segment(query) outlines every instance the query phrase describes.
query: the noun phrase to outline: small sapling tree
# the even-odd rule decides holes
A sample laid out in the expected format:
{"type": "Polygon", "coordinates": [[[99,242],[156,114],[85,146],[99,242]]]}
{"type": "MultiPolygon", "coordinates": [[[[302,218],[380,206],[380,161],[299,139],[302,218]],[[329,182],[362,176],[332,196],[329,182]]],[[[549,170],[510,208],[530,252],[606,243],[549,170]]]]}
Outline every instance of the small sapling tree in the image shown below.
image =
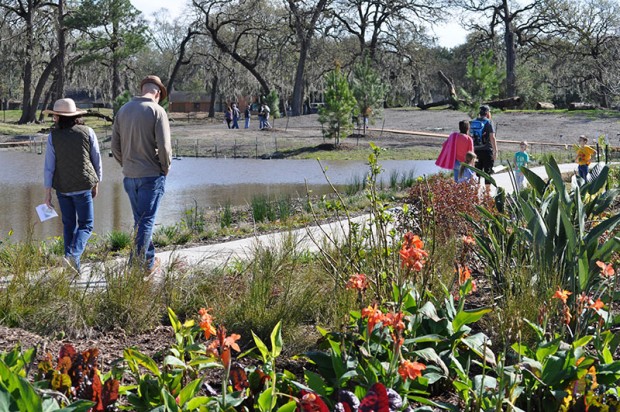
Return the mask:
{"type": "Polygon", "coordinates": [[[319,120],[323,126],[323,133],[326,138],[334,138],[336,147],[340,145],[340,139],[345,138],[353,129],[352,118],[352,114],[357,104],[356,100],[351,90],[346,76],[342,73],[339,64],[334,70],[326,74],[326,79],[325,105],[319,109],[319,120]]]}
{"type": "Polygon", "coordinates": [[[351,83],[351,89],[357,102],[358,115],[362,115],[364,130],[365,131],[369,121],[374,124],[374,119],[381,116],[383,103],[387,88],[382,82],[379,73],[372,67],[370,58],[365,57],[363,61],[355,66],[353,72],[353,77],[351,83]]]}

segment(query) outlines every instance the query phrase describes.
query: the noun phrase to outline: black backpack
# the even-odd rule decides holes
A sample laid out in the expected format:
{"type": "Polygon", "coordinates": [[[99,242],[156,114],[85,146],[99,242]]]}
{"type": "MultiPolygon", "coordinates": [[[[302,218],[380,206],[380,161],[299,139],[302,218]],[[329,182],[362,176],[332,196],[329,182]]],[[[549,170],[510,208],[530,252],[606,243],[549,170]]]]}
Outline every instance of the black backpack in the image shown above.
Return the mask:
{"type": "Polygon", "coordinates": [[[489,143],[488,134],[484,135],[485,126],[489,123],[489,119],[484,119],[476,118],[470,122],[470,128],[469,133],[473,140],[474,146],[481,146],[485,145],[489,143]]]}

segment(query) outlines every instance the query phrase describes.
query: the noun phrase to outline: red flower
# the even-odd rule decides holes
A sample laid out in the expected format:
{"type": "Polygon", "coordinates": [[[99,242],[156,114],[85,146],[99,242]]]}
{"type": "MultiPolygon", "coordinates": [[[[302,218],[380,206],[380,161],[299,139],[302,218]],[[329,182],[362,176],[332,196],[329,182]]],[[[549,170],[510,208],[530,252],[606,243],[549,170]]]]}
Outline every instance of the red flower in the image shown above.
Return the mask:
{"type": "Polygon", "coordinates": [[[208,313],[210,309],[200,308],[199,313],[201,318],[200,320],[199,327],[204,331],[205,339],[209,339],[213,335],[216,333],[215,327],[213,325],[213,316],[208,313]]]}
{"type": "Polygon", "coordinates": [[[368,282],[367,278],[365,274],[361,274],[357,273],[359,274],[353,274],[349,279],[346,286],[347,289],[353,289],[361,291],[365,291],[366,290],[368,286],[368,282]]]}
{"type": "Polygon", "coordinates": [[[302,396],[300,400],[301,410],[305,412],[329,412],[329,409],[322,399],[315,393],[306,391],[307,390],[301,390],[301,394],[302,396]]]}
{"type": "Polygon", "coordinates": [[[603,308],[605,305],[603,301],[599,298],[588,307],[591,309],[598,310],[603,308]]]}
{"type": "Polygon", "coordinates": [[[426,367],[424,364],[417,362],[411,362],[407,360],[403,360],[398,368],[398,372],[401,376],[403,380],[409,379],[414,380],[422,375],[422,371],[426,369],[426,367]]]}
{"type": "Polygon", "coordinates": [[[611,264],[605,264],[605,263],[601,261],[597,261],[596,263],[601,269],[601,275],[605,277],[610,277],[614,275],[615,274],[615,270],[613,268],[611,264]]]}
{"type": "Polygon", "coordinates": [[[383,313],[377,307],[377,303],[373,306],[369,306],[366,308],[362,309],[362,318],[368,318],[368,330],[371,334],[376,324],[382,322],[384,318],[383,313]]]}
{"type": "Polygon", "coordinates": [[[567,290],[563,290],[560,288],[558,288],[558,289],[552,297],[552,298],[556,298],[561,300],[565,305],[569,296],[573,293],[567,290]]]}

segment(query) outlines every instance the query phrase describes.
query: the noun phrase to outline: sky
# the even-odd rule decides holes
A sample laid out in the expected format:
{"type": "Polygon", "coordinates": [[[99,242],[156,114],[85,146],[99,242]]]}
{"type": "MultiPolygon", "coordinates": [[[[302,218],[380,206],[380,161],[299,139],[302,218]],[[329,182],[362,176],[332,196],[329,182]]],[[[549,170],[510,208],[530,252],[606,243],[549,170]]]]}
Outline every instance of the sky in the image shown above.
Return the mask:
{"type": "MultiPolygon", "coordinates": [[[[162,8],[167,8],[173,18],[182,14],[186,0],[131,0],[131,3],[148,18],[155,12],[162,8]]],[[[464,43],[466,36],[466,31],[456,22],[440,26],[434,29],[434,33],[438,38],[439,45],[447,48],[451,48],[464,43]]]]}

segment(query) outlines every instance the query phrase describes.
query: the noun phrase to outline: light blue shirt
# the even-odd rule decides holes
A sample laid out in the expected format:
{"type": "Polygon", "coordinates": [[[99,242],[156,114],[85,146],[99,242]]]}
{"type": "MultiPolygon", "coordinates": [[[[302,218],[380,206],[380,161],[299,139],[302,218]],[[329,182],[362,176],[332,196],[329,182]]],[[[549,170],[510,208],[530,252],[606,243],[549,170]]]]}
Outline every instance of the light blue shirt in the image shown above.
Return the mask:
{"type": "MultiPolygon", "coordinates": [[[[44,174],[44,188],[51,188],[55,169],[56,161],[55,150],[52,141],[52,135],[51,132],[48,136],[45,155],[44,174]]],[[[88,126],[90,146],[90,159],[100,182],[102,181],[102,171],[101,158],[98,140],[94,131],[94,130],[88,126]]],[[[66,193],[64,194],[68,195],[79,194],[88,192],[88,190],[66,193]]]]}

